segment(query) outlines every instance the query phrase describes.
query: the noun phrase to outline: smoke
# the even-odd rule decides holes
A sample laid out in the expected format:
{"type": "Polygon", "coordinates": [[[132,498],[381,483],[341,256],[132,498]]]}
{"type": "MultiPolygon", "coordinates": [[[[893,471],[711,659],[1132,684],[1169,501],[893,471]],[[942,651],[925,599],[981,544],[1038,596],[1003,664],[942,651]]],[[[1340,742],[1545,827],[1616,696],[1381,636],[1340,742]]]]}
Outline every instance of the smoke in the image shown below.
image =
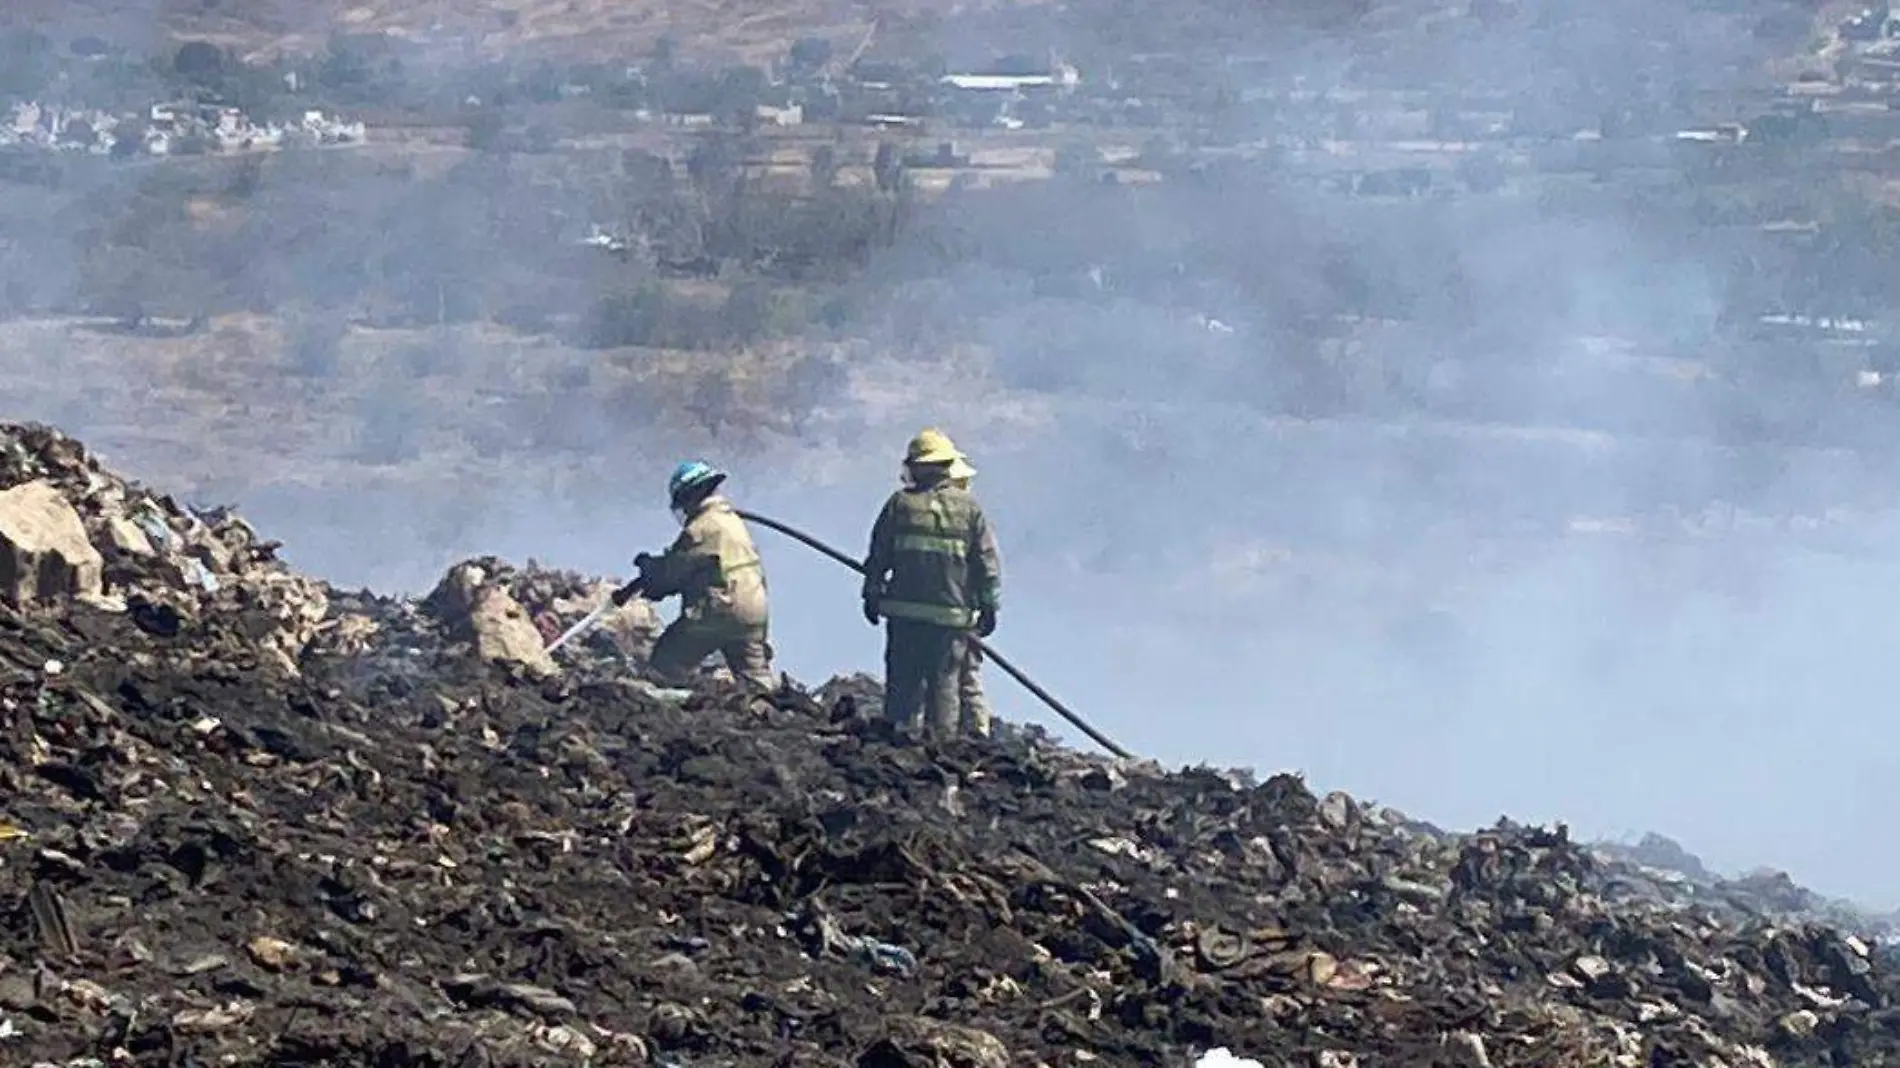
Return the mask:
{"type": "MultiPolygon", "coordinates": [[[[1850,210],[1788,157],[1673,144],[1673,130],[1757,114],[1746,92],[1771,51],[1756,30],[1785,8],[1629,2],[1559,16],[1509,3],[1497,22],[1397,6],[1297,27],[1203,4],[1145,31],[1113,4],[1064,15],[969,16],[912,34],[957,60],[1056,50],[1116,109],[1166,126],[1004,139],[1065,150],[1048,181],[985,183],[911,201],[895,242],[852,271],[816,271],[794,287],[663,301],[651,272],[579,244],[592,223],[637,221],[667,255],[726,239],[718,217],[650,208],[655,175],[610,132],[556,130],[563,72],[478,121],[462,110],[488,84],[448,49],[359,54],[363,101],[396,76],[508,151],[463,155],[410,130],[408,145],[71,171],[56,186],[6,185],[8,304],[38,324],[5,329],[12,415],[57,418],[138,475],[241,507],[301,565],[341,583],[420,591],[457,557],[486,552],[615,574],[673,534],[661,487],[672,462],[695,453],[732,468],[734,496],[857,553],[915,429],[940,424],[973,453],[1006,559],[1001,647],[1110,735],[1161,760],[1288,768],[1447,825],[1562,818],[1587,835],[1662,830],[1722,868],[1775,864],[1824,889],[1889,902],[1900,868],[1863,848],[1899,801],[1879,755],[1899,742],[1879,710],[1895,545],[1884,469],[1892,431],[1833,346],[1746,341],[1733,326],[1769,312],[1826,316],[1881,303],[1868,261],[1732,224],[1784,206],[1845,219],[1850,210]],[[804,324],[675,354],[577,347],[593,330],[665,342],[793,314],[804,324]],[[62,319],[83,310],[125,319],[218,316],[207,333],[135,339],[62,319]]],[[[853,575],[763,531],[782,665],[807,679],[876,665],[879,638],[856,615],[853,575]]],[[[793,226],[721,182],[711,149],[678,204],[746,204],[748,226],[793,226]]],[[[1006,717],[1051,718],[994,672],[990,689],[1006,717]]]]}

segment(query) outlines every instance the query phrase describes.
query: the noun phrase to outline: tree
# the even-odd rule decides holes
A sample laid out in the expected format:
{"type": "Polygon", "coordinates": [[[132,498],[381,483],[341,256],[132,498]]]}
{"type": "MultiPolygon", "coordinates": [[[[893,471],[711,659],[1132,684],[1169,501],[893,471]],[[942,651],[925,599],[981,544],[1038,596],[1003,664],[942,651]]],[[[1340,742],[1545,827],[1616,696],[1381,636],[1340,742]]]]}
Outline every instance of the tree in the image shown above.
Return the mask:
{"type": "Polygon", "coordinates": [[[320,85],[333,90],[354,90],[366,86],[372,77],[369,61],[362,51],[351,47],[347,38],[337,34],[332,39],[316,70],[316,79],[320,85]]]}
{"type": "Polygon", "coordinates": [[[562,76],[552,63],[544,60],[537,64],[523,81],[522,89],[530,100],[539,103],[556,103],[562,98],[562,76]]]}
{"type": "Polygon", "coordinates": [[[773,383],[769,404],[788,415],[795,433],[802,433],[817,410],[842,396],[849,383],[849,375],[841,361],[829,355],[808,354],[801,357],[788,372],[773,383]]]}
{"type": "Polygon", "coordinates": [[[356,35],[333,33],[325,53],[314,71],[317,83],[347,101],[360,102],[386,98],[396,95],[404,86],[405,74],[395,39],[381,33],[356,35]]]}
{"type": "Polygon", "coordinates": [[[12,31],[0,36],[0,96],[31,97],[37,95],[49,85],[57,72],[57,56],[51,41],[46,35],[33,31],[12,31]]]}
{"type": "Polygon", "coordinates": [[[811,184],[814,191],[829,189],[833,184],[839,167],[835,147],[830,144],[820,144],[813,149],[810,165],[811,184]]]}
{"type": "Polygon", "coordinates": [[[879,143],[873,162],[873,171],[877,190],[886,193],[895,193],[901,188],[904,177],[904,166],[900,152],[893,143],[885,141],[879,143]]]}
{"type": "Polygon", "coordinates": [[[590,313],[584,332],[584,343],[591,348],[611,348],[654,344],[660,337],[667,306],[665,294],[657,284],[647,283],[629,292],[610,294],[598,300],[590,313]]]}
{"type": "Polygon", "coordinates": [[[716,119],[723,124],[749,130],[756,125],[758,109],[762,102],[766,81],[765,73],[757,67],[742,66],[727,69],[721,73],[716,86],[713,111],[716,119]]]}
{"type": "Polygon", "coordinates": [[[241,157],[238,161],[236,169],[224,191],[226,195],[238,200],[248,200],[256,194],[262,184],[264,161],[262,156],[253,154],[241,157]]]}
{"type": "Polygon", "coordinates": [[[422,423],[420,404],[404,390],[381,394],[382,398],[363,413],[353,436],[353,457],[363,462],[378,465],[393,465],[413,460],[421,454],[420,427],[422,423]]]}
{"type": "Polygon", "coordinates": [[[222,80],[228,65],[228,58],[225,52],[214,44],[199,39],[183,44],[174,56],[172,67],[175,74],[193,84],[205,87],[216,87],[222,80]]]}
{"type": "Polygon", "coordinates": [[[1470,154],[1461,159],[1454,169],[1456,175],[1466,186],[1470,192],[1480,194],[1496,192],[1505,186],[1508,176],[1505,166],[1496,156],[1489,154],[1470,154]]]}
{"type": "Polygon", "coordinates": [[[333,373],[338,365],[340,347],[349,330],[348,324],[339,316],[331,314],[300,312],[286,318],[282,323],[285,345],[284,360],[290,373],[301,377],[324,378],[333,373]]]}
{"type": "Polygon", "coordinates": [[[499,146],[505,126],[505,121],[499,109],[490,106],[476,109],[465,122],[467,147],[477,151],[491,151],[499,146]]]}
{"type": "Polygon", "coordinates": [[[671,161],[651,151],[638,148],[628,148],[622,152],[621,169],[626,181],[639,196],[661,196],[671,191],[675,182],[671,161]]]}
{"type": "Polygon", "coordinates": [[[211,138],[204,134],[193,131],[179,135],[170,143],[170,154],[178,156],[196,156],[209,154],[214,146],[211,138]]]}
{"type": "Polygon", "coordinates": [[[737,406],[737,390],[729,374],[714,370],[699,375],[689,388],[683,407],[698,420],[699,424],[717,436],[727,425],[737,406]]]}
{"type": "Polygon", "coordinates": [[[1061,146],[1057,149],[1053,163],[1053,171],[1056,175],[1068,177],[1092,177],[1098,165],[1098,156],[1093,146],[1079,142],[1061,146]]]}
{"type": "Polygon", "coordinates": [[[771,324],[776,299],[770,286],[758,280],[748,280],[735,285],[728,294],[722,319],[733,339],[742,342],[753,341],[766,334],[771,324]]]}
{"type": "Polygon", "coordinates": [[[703,192],[717,187],[736,170],[738,162],[737,153],[729,137],[717,132],[699,137],[687,159],[687,171],[690,178],[703,192]]]}
{"type": "Polygon", "coordinates": [[[98,133],[91,123],[82,119],[75,119],[68,124],[62,136],[62,142],[86,148],[90,148],[98,142],[98,133]]]}
{"type": "Polygon", "coordinates": [[[144,141],[148,124],[141,121],[128,119],[119,122],[113,131],[114,140],[110,153],[112,157],[121,159],[128,158],[141,154],[144,150],[144,141]]]}
{"type": "Polygon", "coordinates": [[[833,54],[833,44],[826,38],[807,36],[796,39],[789,50],[788,58],[793,71],[807,74],[815,72],[829,62],[833,54]]]}
{"type": "Polygon", "coordinates": [[[675,63],[678,49],[678,38],[670,33],[663,33],[655,42],[650,57],[650,64],[656,72],[670,72],[675,63]]]}

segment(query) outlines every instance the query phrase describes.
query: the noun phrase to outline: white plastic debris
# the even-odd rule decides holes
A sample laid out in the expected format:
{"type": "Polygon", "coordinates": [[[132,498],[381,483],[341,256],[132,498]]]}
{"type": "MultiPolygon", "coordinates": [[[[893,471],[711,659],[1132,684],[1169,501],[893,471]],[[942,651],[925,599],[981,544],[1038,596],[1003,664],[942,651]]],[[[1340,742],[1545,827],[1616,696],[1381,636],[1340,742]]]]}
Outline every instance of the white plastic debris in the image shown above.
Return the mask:
{"type": "Polygon", "coordinates": [[[1207,1051],[1196,1063],[1194,1068],[1266,1068],[1261,1062],[1237,1057],[1224,1046],[1207,1051]]]}
{"type": "Polygon", "coordinates": [[[194,558],[189,561],[187,578],[206,592],[216,593],[220,587],[218,580],[202,562],[194,558]]]}

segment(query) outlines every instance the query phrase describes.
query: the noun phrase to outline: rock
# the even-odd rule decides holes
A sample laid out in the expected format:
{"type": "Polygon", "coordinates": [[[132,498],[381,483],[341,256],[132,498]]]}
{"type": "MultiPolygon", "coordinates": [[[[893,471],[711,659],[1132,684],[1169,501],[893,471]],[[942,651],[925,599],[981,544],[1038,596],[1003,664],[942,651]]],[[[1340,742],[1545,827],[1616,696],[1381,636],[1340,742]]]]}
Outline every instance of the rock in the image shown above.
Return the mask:
{"type": "Polygon", "coordinates": [[[557,665],[546,651],[539,632],[530,621],[524,608],[503,590],[490,588],[481,591],[469,614],[469,625],[473,632],[477,654],[485,661],[518,665],[536,673],[552,674],[558,671],[557,665]]]}
{"type": "Polygon", "coordinates": [[[247,944],[247,951],[253,961],[261,967],[271,971],[283,971],[295,961],[295,948],[288,942],[270,936],[257,936],[247,944]]]}
{"type": "Polygon", "coordinates": [[[857,1068],[1010,1068],[1009,1049],[992,1034],[973,1028],[920,1017],[898,1017],[890,1021],[887,1035],[864,1052],[856,1061],[857,1068]]]}
{"type": "Polygon", "coordinates": [[[489,663],[516,665],[534,674],[553,675],[560,669],[545,650],[545,640],[521,604],[480,565],[469,561],[452,568],[424,603],[452,635],[473,645],[476,655],[489,663]]]}
{"type": "Polygon", "coordinates": [[[106,518],[104,529],[107,544],[120,552],[143,557],[150,557],[156,553],[149,536],[128,518],[116,515],[106,518]]]}
{"type": "Polygon", "coordinates": [[[578,1011],[573,1001],[544,988],[527,984],[501,983],[484,974],[463,974],[449,978],[442,983],[444,991],[457,1000],[474,1005],[499,1007],[523,1014],[552,1018],[571,1017],[578,1011]]]}
{"type": "Polygon", "coordinates": [[[1778,1027],[1788,1037],[1799,1040],[1811,1037],[1819,1027],[1820,1021],[1819,1015],[1811,1010],[1804,1009],[1787,1014],[1778,1021],[1778,1027]]]}
{"type": "Polygon", "coordinates": [[[1339,973],[1339,963],[1332,955],[1322,952],[1312,952],[1306,963],[1306,981],[1317,988],[1330,985],[1339,973]]]}
{"type": "Polygon", "coordinates": [[[1351,827],[1358,819],[1358,812],[1352,799],[1342,792],[1334,791],[1322,798],[1319,807],[1319,816],[1323,823],[1331,829],[1343,831],[1351,827]]]}
{"type": "Polygon", "coordinates": [[[1586,955],[1578,958],[1572,965],[1572,970],[1585,982],[1595,982],[1611,974],[1613,967],[1608,961],[1600,957],[1586,955]]]}
{"type": "Polygon", "coordinates": [[[199,1010],[183,1010],[176,1014],[171,1021],[173,1028],[183,1034],[204,1034],[228,1031],[247,1023],[254,1014],[254,1007],[245,1003],[234,1002],[222,1007],[199,1010]]]}
{"type": "Polygon", "coordinates": [[[37,480],[0,492],[0,599],[18,607],[70,598],[97,597],[102,593],[103,557],[91,543],[80,515],[53,484],[44,480],[37,480]]]}

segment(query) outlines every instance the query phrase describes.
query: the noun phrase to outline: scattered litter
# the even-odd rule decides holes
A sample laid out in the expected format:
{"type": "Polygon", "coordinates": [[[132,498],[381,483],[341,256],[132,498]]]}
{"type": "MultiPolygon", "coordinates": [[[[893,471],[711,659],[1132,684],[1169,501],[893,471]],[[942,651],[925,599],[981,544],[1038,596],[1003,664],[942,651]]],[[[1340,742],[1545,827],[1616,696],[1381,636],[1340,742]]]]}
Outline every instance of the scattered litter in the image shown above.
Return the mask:
{"type": "Polygon", "coordinates": [[[1664,849],[1633,858],[1573,841],[1565,829],[1502,824],[1475,834],[1448,835],[1338,794],[1316,796],[1299,778],[1104,762],[1006,722],[982,745],[902,746],[851,710],[877,707],[877,683],[858,676],[772,696],[769,716],[729,681],[667,692],[632,680],[655,628],[644,607],[605,618],[545,673],[532,669],[541,642],[597,606],[613,581],[481,559],[455,565],[435,594],[416,601],[334,589],[289,571],[237,516],[185,509],[96,465],[77,442],[41,429],[0,426],[0,490],[45,479],[77,512],[126,611],[71,597],[43,611],[0,610],[1,840],[36,839],[0,852],[0,897],[24,915],[0,951],[0,1031],[8,1064],[144,1063],[140,1058],[250,1068],[264,1064],[841,1063],[861,1066],[1258,1065],[1724,1064],[1759,1068],[1881,1062],[1900,995],[1894,931],[1767,875],[1725,880],[1664,849]]]}
{"type": "Polygon", "coordinates": [[[281,971],[287,968],[294,962],[295,950],[291,944],[280,939],[266,936],[259,936],[251,940],[246,946],[249,956],[257,965],[272,971],[281,971]]]}

